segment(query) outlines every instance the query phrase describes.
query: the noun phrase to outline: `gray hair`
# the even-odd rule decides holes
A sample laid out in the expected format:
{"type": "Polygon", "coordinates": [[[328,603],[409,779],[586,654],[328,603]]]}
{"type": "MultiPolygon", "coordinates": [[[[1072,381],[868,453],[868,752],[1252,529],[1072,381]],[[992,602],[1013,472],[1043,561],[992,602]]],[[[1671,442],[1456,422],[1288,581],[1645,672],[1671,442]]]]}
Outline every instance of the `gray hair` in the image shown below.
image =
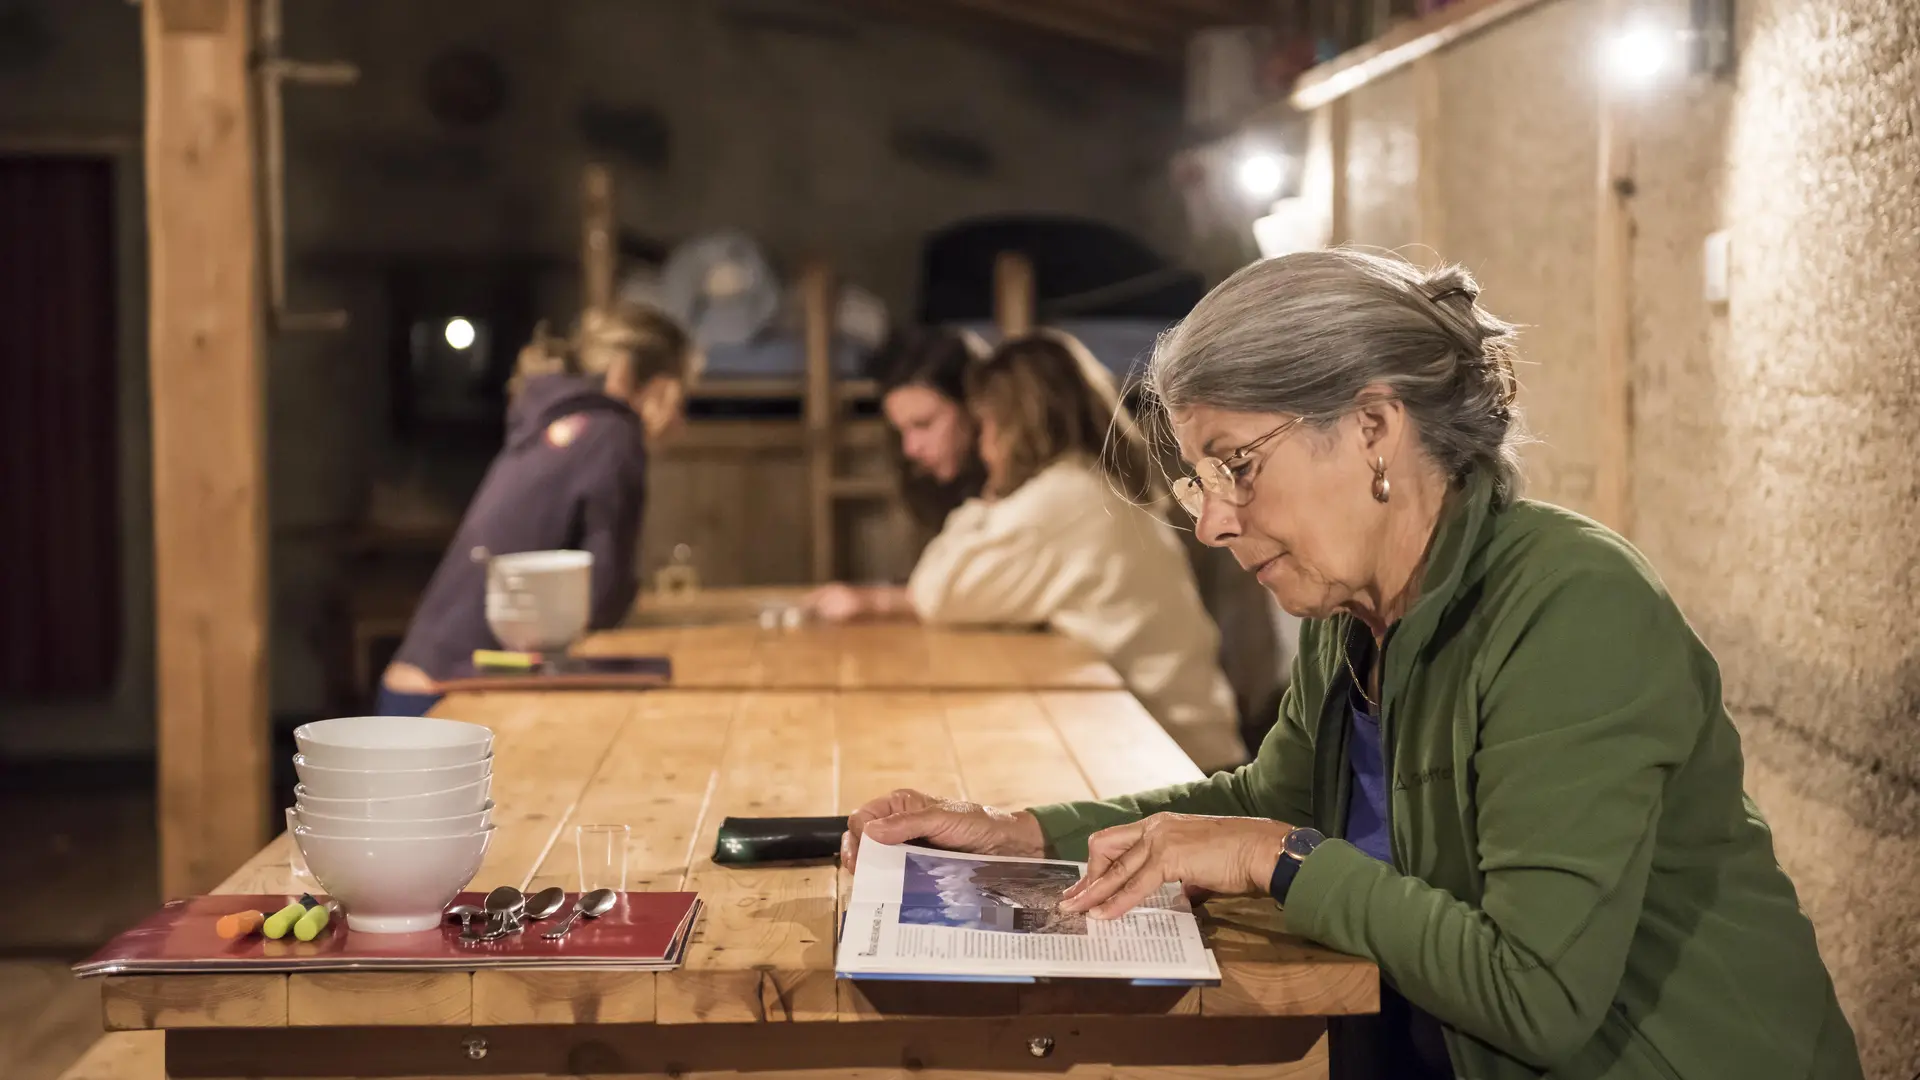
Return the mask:
{"type": "Polygon", "coordinates": [[[1470,274],[1456,265],[1426,271],[1403,260],[1343,248],[1291,254],[1250,264],[1211,291],[1180,324],[1160,336],[1144,377],[1144,389],[1164,414],[1196,404],[1235,411],[1302,415],[1323,429],[1352,408],[1363,388],[1385,383],[1407,410],[1425,453],[1454,481],[1477,469],[1490,474],[1500,499],[1517,496],[1522,484],[1518,447],[1528,440],[1515,397],[1513,326],[1478,306],[1478,286],[1470,274]]]}

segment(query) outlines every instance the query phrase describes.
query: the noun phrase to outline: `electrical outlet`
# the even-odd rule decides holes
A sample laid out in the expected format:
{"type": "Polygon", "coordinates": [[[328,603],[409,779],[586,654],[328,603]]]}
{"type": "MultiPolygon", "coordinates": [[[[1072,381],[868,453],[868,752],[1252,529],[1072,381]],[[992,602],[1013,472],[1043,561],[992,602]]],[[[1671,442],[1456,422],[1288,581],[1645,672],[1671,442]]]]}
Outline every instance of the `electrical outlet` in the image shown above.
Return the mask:
{"type": "Polygon", "coordinates": [[[1703,258],[1704,298],[1711,305],[1724,305],[1729,302],[1730,276],[1730,233],[1724,229],[1707,236],[1705,241],[1703,258]]]}

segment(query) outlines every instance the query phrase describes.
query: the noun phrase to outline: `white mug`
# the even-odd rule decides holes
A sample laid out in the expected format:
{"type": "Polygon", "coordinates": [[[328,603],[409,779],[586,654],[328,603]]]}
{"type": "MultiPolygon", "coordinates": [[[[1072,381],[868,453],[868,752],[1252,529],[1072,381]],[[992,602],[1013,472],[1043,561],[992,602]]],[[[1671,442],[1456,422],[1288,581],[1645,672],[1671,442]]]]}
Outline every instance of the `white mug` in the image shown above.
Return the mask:
{"type": "Polygon", "coordinates": [[[590,622],[592,554],[585,551],[555,550],[516,553],[491,557],[487,570],[486,617],[490,628],[504,648],[519,651],[564,651],[584,634],[590,622]]]}

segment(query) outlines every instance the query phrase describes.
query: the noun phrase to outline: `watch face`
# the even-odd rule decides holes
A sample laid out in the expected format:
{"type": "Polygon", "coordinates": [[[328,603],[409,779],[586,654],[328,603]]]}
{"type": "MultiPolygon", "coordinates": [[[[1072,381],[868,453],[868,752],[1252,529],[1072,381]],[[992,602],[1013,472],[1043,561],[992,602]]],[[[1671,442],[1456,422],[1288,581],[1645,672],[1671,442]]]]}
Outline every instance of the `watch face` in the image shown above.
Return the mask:
{"type": "Polygon", "coordinates": [[[1309,828],[1296,828],[1283,839],[1282,848],[1285,853],[1298,860],[1304,860],[1325,838],[1319,831],[1309,828]]]}

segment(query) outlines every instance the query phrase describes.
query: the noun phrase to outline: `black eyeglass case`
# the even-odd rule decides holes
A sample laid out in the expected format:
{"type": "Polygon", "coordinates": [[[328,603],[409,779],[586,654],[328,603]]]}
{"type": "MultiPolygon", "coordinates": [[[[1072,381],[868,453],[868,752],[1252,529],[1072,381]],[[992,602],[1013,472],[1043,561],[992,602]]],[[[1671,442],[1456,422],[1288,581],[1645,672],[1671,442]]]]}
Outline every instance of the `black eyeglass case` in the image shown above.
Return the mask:
{"type": "Polygon", "coordinates": [[[719,865],[748,865],[833,859],[838,857],[842,835],[846,831],[848,819],[843,817],[769,818],[726,817],[719,828],[713,859],[719,865]]]}

